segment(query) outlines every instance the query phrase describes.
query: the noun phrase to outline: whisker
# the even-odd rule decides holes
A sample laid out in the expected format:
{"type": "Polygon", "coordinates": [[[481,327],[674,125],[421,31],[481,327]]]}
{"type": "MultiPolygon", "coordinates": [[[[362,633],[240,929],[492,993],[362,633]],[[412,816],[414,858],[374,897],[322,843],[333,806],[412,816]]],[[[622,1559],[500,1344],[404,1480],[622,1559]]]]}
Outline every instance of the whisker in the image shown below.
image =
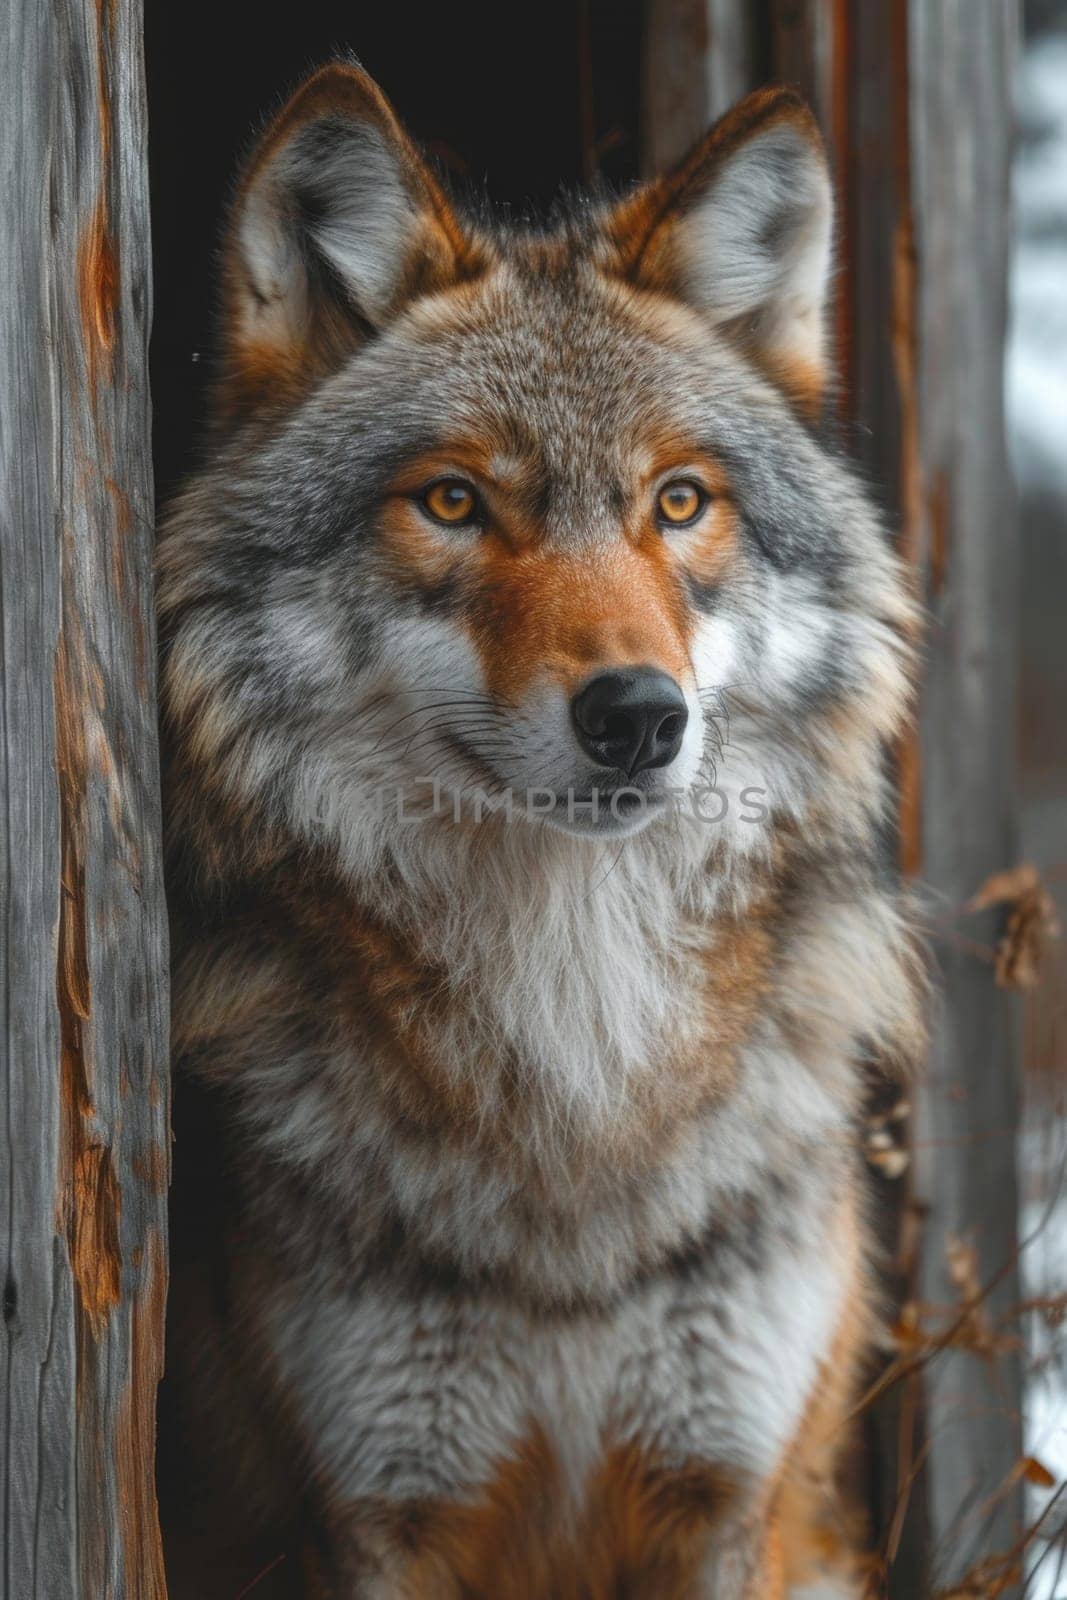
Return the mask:
{"type": "Polygon", "coordinates": [[[475,709],[488,710],[492,709],[490,702],[482,700],[472,704],[470,699],[453,697],[417,707],[394,720],[393,724],[394,728],[416,716],[428,714],[437,709],[475,709]]]}
{"type": "MultiPolygon", "coordinates": [[[[386,742],[397,730],[401,723],[410,722],[411,718],[424,714],[431,719],[429,723],[423,723],[410,734],[410,738],[415,738],[427,728],[441,728],[448,725],[448,718],[444,717],[433,718],[434,710],[461,710],[469,713],[470,706],[462,706],[461,701],[454,704],[441,700],[436,706],[420,706],[418,712],[410,712],[404,717],[399,717],[382,735],[374,749],[379,750],[395,749],[398,741],[386,742]]],[[[501,718],[494,717],[483,720],[482,726],[501,727],[501,718]]],[[[400,739],[408,738],[408,734],[400,734],[400,739]]]]}
{"type": "Polygon", "coordinates": [[[625,838],[620,844],[613,860],[607,870],[590,888],[586,898],[591,897],[608,879],[618,866],[623,854],[627,842],[625,838]]]}

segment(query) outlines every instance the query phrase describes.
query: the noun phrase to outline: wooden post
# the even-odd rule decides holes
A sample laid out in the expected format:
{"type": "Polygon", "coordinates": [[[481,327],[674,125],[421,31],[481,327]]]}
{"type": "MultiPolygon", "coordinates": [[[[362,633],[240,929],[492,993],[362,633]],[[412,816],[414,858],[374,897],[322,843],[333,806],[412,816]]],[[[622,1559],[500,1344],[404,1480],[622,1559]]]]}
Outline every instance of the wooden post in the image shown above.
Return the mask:
{"type": "Polygon", "coordinates": [[[150,303],[146,142],[139,0],[20,0],[6,9],[0,45],[0,148],[4,202],[0,312],[0,621],[3,673],[0,695],[0,993],[4,1078],[0,1104],[0,1243],[4,1252],[3,1404],[0,1408],[1,1590],[13,1600],[159,1600],[165,1593],[154,1499],[154,1407],[162,1353],[167,1177],[166,939],[161,867],[151,580],[153,524],[147,362],[150,303]]]}
{"type": "MultiPolygon", "coordinates": [[[[1001,397],[1009,230],[1008,190],[1016,4],[1006,0],[761,0],[743,7],[757,36],[749,58],[761,61],[761,37],[769,45],[768,76],[798,84],[821,117],[837,178],[843,275],[837,323],[845,424],[862,464],[891,514],[930,617],[917,735],[901,750],[900,868],[917,883],[930,924],[936,990],[931,1057],[917,1092],[912,1175],[890,1208],[902,1294],[920,1308],[920,1326],[935,1334],[967,1296],[958,1267],[971,1247],[977,1282],[989,1287],[988,1326],[1017,1303],[1015,1147],[1018,1052],[1006,996],[995,987],[989,966],[958,938],[954,918],[988,875],[1015,862],[1015,682],[1018,630],[1015,536],[1001,397]]],[[[1020,1531],[1020,1369],[1016,1354],[984,1355],[955,1347],[927,1361],[883,1400],[876,1414],[871,1500],[876,1530],[893,1557],[888,1592],[899,1600],[918,1600],[962,1582],[984,1563],[1003,1596],[1015,1591],[996,1559],[1016,1545],[1020,1531]]],[[[698,137],[708,106],[709,64],[669,43],[673,14],[680,12],[690,45],[698,36],[699,0],[650,0],[646,81],[675,72],[668,112],[651,91],[646,98],[649,166],[698,137]],[[665,117],[670,138],[656,137],[665,117]]],[[[711,26],[702,33],[705,51],[715,48],[711,26]]]]}
{"type": "Polygon", "coordinates": [[[761,6],[746,0],[647,0],[646,44],[643,68],[644,100],[644,166],[649,173],[658,172],[683,156],[696,137],[750,88],[760,73],[759,41],[763,35],[761,6]]]}
{"type": "MultiPolygon", "coordinates": [[[[935,990],[931,1056],[916,1088],[912,1172],[899,1209],[898,1271],[903,1294],[918,1310],[918,1329],[935,1337],[950,1326],[973,1289],[990,1290],[978,1315],[989,1329],[1018,1302],[1016,1144],[1019,1055],[1007,997],[995,987],[989,965],[959,937],[958,914],[987,877],[1016,860],[1015,684],[1018,643],[1016,544],[1002,396],[1008,250],[1015,8],[1011,0],[978,0],[965,8],[939,0],[828,0],[845,17],[834,75],[843,101],[846,265],[845,377],[858,454],[891,510],[929,618],[917,733],[900,751],[899,864],[920,892],[930,937],[935,990]]],[[[1007,1596],[1021,1531],[1021,1372],[1017,1353],[967,1351],[959,1340],[931,1358],[884,1402],[876,1417],[880,1458],[876,1511],[891,1555],[890,1594],[912,1600],[982,1575],[1007,1596]]]]}
{"type": "MultiPolygon", "coordinates": [[[[1020,1052],[1008,996],[995,987],[989,967],[959,938],[952,919],[991,873],[1015,864],[1017,844],[1016,689],[1019,636],[1019,586],[1015,508],[1005,441],[1003,366],[1010,217],[1010,169],[1016,9],[1011,0],[968,0],[968,5],[913,0],[907,45],[914,253],[914,422],[915,481],[905,487],[905,535],[931,615],[917,754],[909,780],[918,822],[903,841],[906,863],[931,891],[938,1012],[916,1125],[915,1194],[926,1213],[918,1259],[919,1301],[937,1304],[954,1297],[948,1267],[955,1240],[975,1250],[978,1280],[991,1291],[980,1315],[990,1328],[1007,1312],[1006,1332],[1019,1331],[1009,1314],[1018,1303],[1016,1147],[1020,1052]]],[[[928,1453],[925,1492],[940,1582],[959,1582],[980,1563],[1015,1547],[1020,1533],[1021,1375],[1017,1351],[986,1356],[952,1348],[924,1372],[928,1453]]],[[[991,940],[996,935],[990,920],[965,932],[991,940]]]]}

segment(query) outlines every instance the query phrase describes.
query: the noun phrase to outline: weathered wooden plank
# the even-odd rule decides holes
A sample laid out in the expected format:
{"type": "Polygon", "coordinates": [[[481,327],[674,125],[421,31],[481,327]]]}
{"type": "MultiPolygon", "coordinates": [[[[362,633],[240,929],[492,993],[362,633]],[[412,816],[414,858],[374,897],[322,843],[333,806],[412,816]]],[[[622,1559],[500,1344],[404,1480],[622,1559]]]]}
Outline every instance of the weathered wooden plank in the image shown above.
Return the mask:
{"type": "Polygon", "coordinates": [[[166,938],[161,876],[151,583],[152,519],[147,362],[150,301],[145,117],[138,0],[26,0],[5,10],[0,33],[0,138],[5,220],[0,318],[0,623],[3,658],[0,739],[0,1000],[4,1085],[0,1101],[0,1242],[5,1286],[0,1461],[4,1593],[22,1600],[164,1595],[153,1489],[154,1392],[161,1364],[165,1253],[166,1109],[166,938]]]}
{"type": "MultiPolygon", "coordinates": [[[[952,917],[989,874],[1014,863],[1017,845],[1016,684],[1019,632],[1019,584],[1014,503],[1005,441],[1003,362],[1010,221],[1009,197],[1016,7],[1010,0],[911,0],[908,56],[914,236],[917,263],[915,352],[917,476],[911,495],[912,545],[931,615],[927,668],[923,682],[917,781],[921,819],[915,849],[919,878],[935,892],[935,915],[952,917]]],[[[993,1320],[1018,1302],[1016,1152],[1019,1043],[1007,996],[992,983],[989,967],[949,934],[934,940],[939,1008],[917,1125],[915,1190],[927,1212],[919,1261],[919,1297],[935,1305],[951,1297],[945,1252],[956,1236],[974,1244],[993,1320]]],[[[992,1362],[954,1350],[928,1368],[925,1378],[929,1453],[926,1494],[940,1582],[957,1582],[975,1562],[1012,1549],[1020,1530],[1020,1374],[1017,1354],[1005,1351],[992,1362]]]]}
{"type": "MultiPolygon", "coordinates": [[[[1014,686],[1018,621],[1012,507],[1002,404],[1014,4],[996,0],[965,6],[940,0],[773,0],[777,69],[813,94],[837,160],[843,216],[844,278],[841,326],[846,406],[858,454],[887,505],[931,616],[917,734],[900,751],[902,869],[916,879],[935,919],[945,925],[990,872],[1014,860],[1014,686]]],[[[917,1094],[912,1185],[900,1194],[907,1245],[899,1262],[906,1292],[924,1307],[951,1306],[961,1291],[949,1278],[947,1251],[957,1237],[975,1244],[982,1281],[995,1281],[990,1314],[1008,1311],[1016,1297],[1015,1109],[1017,1054],[1007,1005],[985,964],[949,936],[934,938],[936,1000],[931,1057],[917,1094]]],[[[991,1365],[974,1355],[950,1350],[879,1407],[876,1517],[894,1547],[890,1593],[916,1600],[1013,1548],[1019,1532],[1020,1372],[1010,1352],[991,1365]]]]}
{"type": "MultiPolygon", "coordinates": [[[[909,17],[907,0],[834,0],[839,14],[834,95],[843,244],[840,313],[844,414],[855,451],[888,511],[902,552],[912,564],[919,565],[920,513],[917,275],[911,184],[912,161],[908,57],[909,17]]],[[[874,1547],[890,1562],[889,1593],[914,1600],[927,1600],[932,1584],[931,1535],[926,1478],[913,1475],[930,1447],[922,1374],[914,1374],[882,1395],[865,1417],[869,1462],[869,1506],[874,1547]]],[[[913,1225],[920,1212],[909,1175],[877,1194],[879,1231],[886,1262],[886,1288],[900,1306],[918,1295],[918,1253],[926,1244],[913,1225]]],[[[897,839],[901,870],[912,876],[919,870],[922,810],[917,731],[907,736],[897,756],[900,791],[897,839]]]]}
{"type": "Polygon", "coordinates": [[[679,159],[715,118],[723,113],[759,79],[767,37],[762,5],[746,0],[648,0],[644,69],[644,165],[648,172],[659,172],[679,159]]]}
{"type": "Polygon", "coordinates": [[[826,0],[769,0],[769,17],[773,70],[776,78],[797,88],[815,111],[825,135],[831,139],[834,131],[834,82],[835,50],[839,49],[837,8],[826,0]]]}

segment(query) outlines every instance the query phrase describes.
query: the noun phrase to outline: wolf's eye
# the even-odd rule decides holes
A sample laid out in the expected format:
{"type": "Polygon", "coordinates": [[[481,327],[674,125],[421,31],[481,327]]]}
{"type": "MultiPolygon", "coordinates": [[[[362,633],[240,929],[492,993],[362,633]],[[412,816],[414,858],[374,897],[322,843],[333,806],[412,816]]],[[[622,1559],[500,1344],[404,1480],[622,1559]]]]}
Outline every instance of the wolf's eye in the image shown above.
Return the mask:
{"type": "Polygon", "coordinates": [[[690,480],[679,479],[669,483],[660,490],[657,500],[657,514],[661,523],[673,526],[685,526],[695,521],[707,504],[709,496],[700,485],[690,480]]]}
{"type": "Polygon", "coordinates": [[[477,520],[480,507],[478,498],[472,486],[461,479],[446,478],[431,484],[422,494],[421,503],[430,516],[439,523],[454,526],[469,524],[477,520]]]}

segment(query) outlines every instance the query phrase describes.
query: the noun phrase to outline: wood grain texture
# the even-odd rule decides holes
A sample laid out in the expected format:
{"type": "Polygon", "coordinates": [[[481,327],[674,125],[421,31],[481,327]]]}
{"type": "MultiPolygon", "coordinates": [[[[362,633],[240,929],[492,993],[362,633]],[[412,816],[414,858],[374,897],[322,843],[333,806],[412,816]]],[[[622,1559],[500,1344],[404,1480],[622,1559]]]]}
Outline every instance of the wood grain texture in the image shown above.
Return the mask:
{"type": "Polygon", "coordinates": [[[647,0],[644,68],[643,166],[648,173],[658,173],[683,157],[714,119],[724,113],[759,78],[767,34],[761,6],[749,0],[647,0]]]}
{"type": "Polygon", "coordinates": [[[0,154],[4,193],[0,311],[0,620],[3,660],[0,737],[0,961],[4,1083],[0,1101],[0,1237],[5,1285],[0,1460],[4,1594],[23,1600],[158,1600],[164,1590],[154,1499],[154,1403],[162,1359],[162,1310],[166,1279],[165,1198],[167,1174],[166,937],[161,870],[151,581],[152,521],[147,355],[150,302],[146,144],[139,5],[135,0],[25,0],[6,9],[0,31],[0,154]]]}
{"type": "MultiPolygon", "coordinates": [[[[1015,679],[1019,627],[1014,510],[1007,462],[1002,377],[1010,219],[1008,202],[1015,5],[991,0],[965,6],[926,0],[807,0],[807,12],[824,11],[820,26],[795,27],[785,44],[794,54],[803,32],[836,41],[830,91],[821,109],[838,159],[844,274],[840,343],[844,358],[845,408],[858,456],[895,521],[901,550],[914,569],[929,618],[917,732],[899,750],[901,870],[916,882],[933,931],[934,1007],[931,1055],[917,1089],[912,1174],[896,1195],[901,1295],[924,1306],[951,1308],[961,1294],[950,1278],[948,1254],[954,1238],[973,1243],[994,1318],[1017,1302],[1016,1104],[1019,1058],[1009,999],[995,987],[989,965],[953,936],[953,917],[989,874],[1015,861],[1015,679]]],[[[1020,1532],[1021,1372],[1010,1350],[991,1363],[973,1353],[950,1350],[887,1395],[876,1410],[875,1525],[894,1553],[888,1592],[899,1600],[921,1600],[1013,1548],[1020,1532]]]]}
{"type": "Polygon", "coordinates": [[[812,107],[829,142],[833,137],[833,84],[836,22],[833,5],[824,0],[769,0],[769,19],[774,77],[798,89],[812,107]]]}
{"type": "MultiPolygon", "coordinates": [[[[920,879],[934,890],[934,918],[950,919],[990,874],[1017,861],[1016,682],[1020,623],[1016,514],[1005,440],[1003,363],[1008,265],[1016,9],[1010,0],[912,0],[908,43],[915,285],[916,475],[908,491],[911,547],[931,616],[917,764],[918,836],[911,846],[920,879]]],[[[919,1261],[919,1293],[925,1303],[953,1299],[945,1256],[954,1236],[973,1243],[993,1322],[1018,1303],[1016,1149],[1020,1043],[1011,998],[994,986],[989,967],[949,931],[934,941],[939,1010],[917,1123],[915,1192],[927,1212],[919,1261]]],[[[1017,1353],[1007,1351],[992,1361],[956,1350],[927,1370],[925,1404],[930,1451],[925,1495],[941,1582],[957,1582],[975,1563],[1013,1548],[1020,1531],[1020,1373],[1017,1353]]],[[[993,918],[965,931],[991,939],[993,918]]]]}

